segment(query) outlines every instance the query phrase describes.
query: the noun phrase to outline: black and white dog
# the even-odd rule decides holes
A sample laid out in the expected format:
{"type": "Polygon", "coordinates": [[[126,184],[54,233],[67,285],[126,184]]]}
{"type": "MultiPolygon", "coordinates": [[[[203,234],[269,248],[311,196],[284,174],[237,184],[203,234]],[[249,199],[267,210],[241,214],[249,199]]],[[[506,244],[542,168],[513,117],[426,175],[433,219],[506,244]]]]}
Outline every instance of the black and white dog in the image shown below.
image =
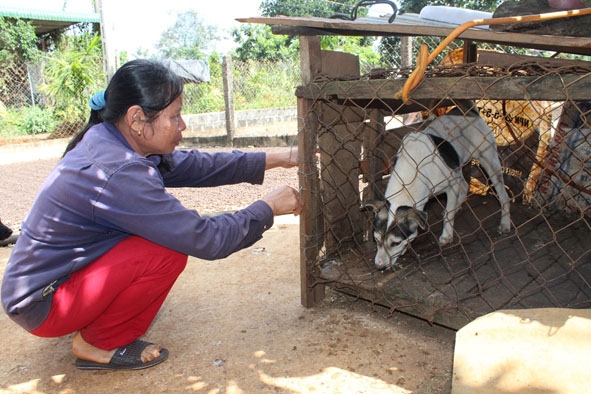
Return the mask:
{"type": "Polygon", "coordinates": [[[427,224],[427,214],[422,210],[430,198],[446,192],[447,200],[443,218],[443,229],[439,241],[440,246],[449,243],[453,240],[453,231],[455,215],[466,198],[469,187],[462,173],[462,167],[472,159],[477,160],[486,172],[497,194],[501,207],[501,220],[498,229],[501,234],[510,231],[510,200],[504,185],[502,170],[493,133],[474,107],[465,113],[456,107],[446,114],[436,118],[422,130],[406,134],[398,151],[395,164],[385,192],[386,201],[365,203],[375,211],[374,236],[377,246],[375,261],[376,268],[381,270],[395,267],[398,257],[405,253],[410,242],[417,236],[419,228],[425,229],[427,224]]]}

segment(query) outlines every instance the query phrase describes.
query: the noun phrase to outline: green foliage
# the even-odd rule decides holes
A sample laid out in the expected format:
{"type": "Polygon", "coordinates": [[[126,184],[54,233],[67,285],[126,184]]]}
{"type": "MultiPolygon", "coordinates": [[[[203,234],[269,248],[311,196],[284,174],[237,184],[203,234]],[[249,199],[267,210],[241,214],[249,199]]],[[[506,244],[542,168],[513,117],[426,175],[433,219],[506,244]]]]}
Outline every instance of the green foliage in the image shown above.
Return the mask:
{"type": "Polygon", "coordinates": [[[296,59],[286,59],[284,62],[264,63],[252,61],[240,62],[235,62],[234,67],[234,80],[235,88],[234,92],[235,108],[241,110],[247,109],[270,108],[278,108],[296,105],[296,100],[294,92],[300,81],[298,70],[298,64],[296,59]]]}
{"type": "MultiPolygon", "coordinates": [[[[299,83],[299,68],[297,59],[289,59],[281,62],[264,62],[249,60],[245,62],[233,61],[233,83],[234,105],[236,110],[267,108],[278,108],[296,105],[295,90],[299,83]]],[[[211,83],[187,84],[184,89],[184,102],[183,113],[187,114],[194,113],[221,112],[225,109],[222,69],[222,60],[215,54],[209,57],[211,83]]]]}
{"type": "Polygon", "coordinates": [[[33,62],[39,59],[40,52],[37,47],[37,39],[34,28],[31,23],[18,19],[10,21],[0,16],[0,59],[6,67],[7,62],[13,63],[18,62],[33,62]]]}
{"type": "Polygon", "coordinates": [[[193,59],[198,60],[205,59],[209,43],[217,38],[217,28],[214,26],[206,25],[195,10],[189,10],[178,14],[175,24],[163,32],[157,46],[160,58],[189,59],[193,59]]]}
{"type": "Polygon", "coordinates": [[[60,45],[61,50],[46,57],[47,66],[45,72],[47,84],[40,86],[40,90],[52,98],[56,117],[67,122],[78,122],[86,120],[89,111],[88,104],[88,98],[103,86],[105,81],[103,71],[101,36],[96,34],[79,37],[72,37],[66,42],[60,45]]]}
{"type": "Polygon", "coordinates": [[[38,107],[24,107],[17,109],[8,109],[0,104],[0,136],[5,137],[11,137],[27,135],[34,135],[43,133],[47,133],[53,130],[57,122],[50,109],[45,109],[38,107]]]}
{"type": "Polygon", "coordinates": [[[322,50],[340,51],[358,56],[360,61],[362,73],[367,72],[372,68],[381,67],[383,63],[378,53],[374,49],[372,44],[375,39],[371,37],[345,36],[321,36],[321,46],[322,50]]]}
{"type": "Polygon", "coordinates": [[[19,119],[16,123],[19,130],[24,134],[31,135],[47,133],[53,130],[57,123],[51,111],[39,108],[40,107],[25,107],[20,110],[19,119]]]}
{"type": "Polygon", "coordinates": [[[225,106],[224,99],[224,94],[222,74],[222,65],[221,60],[218,55],[214,53],[209,58],[210,77],[211,82],[207,83],[191,84],[184,85],[184,97],[185,95],[183,110],[184,113],[197,113],[218,112],[223,111],[225,106]]]}
{"type": "Polygon", "coordinates": [[[0,104],[0,136],[5,137],[9,137],[18,135],[20,133],[18,127],[16,120],[17,116],[14,116],[14,111],[8,110],[1,101],[0,104]]]}
{"type": "Polygon", "coordinates": [[[234,58],[243,61],[253,60],[264,61],[279,61],[285,59],[292,59],[297,58],[299,51],[299,41],[297,37],[284,35],[276,35],[272,33],[271,27],[267,25],[250,24],[246,24],[232,30],[233,41],[239,45],[235,51],[234,58]]]}
{"type": "MultiPolygon", "coordinates": [[[[274,35],[269,25],[241,25],[238,29],[234,29],[232,33],[235,42],[239,45],[235,52],[235,58],[241,61],[255,60],[275,62],[290,59],[296,59],[299,53],[299,41],[296,36],[274,35]]],[[[336,14],[350,15],[358,0],[347,0],[339,2],[331,2],[323,0],[264,0],[261,4],[260,9],[263,16],[275,16],[279,15],[298,16],[330,17],[336,14]]],[[[368,37],[322,36],[321,48],[326,50],[343,51],[358,55],[362,64],[371,65],[376,65],[380,63],[379,57],[373,52],[372,45],[376,38],[368,37]]],[[[361,8],[358,15],[362,15],[367,12],[366,8],[361,8]]]]}

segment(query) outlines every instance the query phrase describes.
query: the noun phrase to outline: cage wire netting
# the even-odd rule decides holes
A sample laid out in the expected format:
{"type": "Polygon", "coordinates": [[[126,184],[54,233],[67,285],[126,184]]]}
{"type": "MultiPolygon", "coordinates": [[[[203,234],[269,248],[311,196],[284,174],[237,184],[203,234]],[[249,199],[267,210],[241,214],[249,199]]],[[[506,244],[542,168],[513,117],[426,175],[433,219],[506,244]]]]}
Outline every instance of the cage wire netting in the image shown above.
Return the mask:
{"type": "MultiPolygon", "coordinates": [[[[413,69],[399,68],[373,70],[358,77],[331,78],[320,76],[308,85],[297,88],[300,101],[300,138],[312,138],[317,153],[304,153],[304,162],[314,156],[314,165],[303,167],[300,177],[304,195],[310,196],[311,225],[305,225],[302,249],[308,273],[306,286],[326,285],[361,298],[453,328],[459,328],[475,318],[496,310],[550,307],[591,308],[591,248],[588,243],[591,232],[591,101],[587,101],[591,64],[577,61],[517,61],[509,66],[478,63],[457,63],[457,49],[429,68],[423,80],[423,96],[411,96],[414,102],[408,106],[392,97],[413,69]],[[402,137],[423,128],[436,117],[444,116],[455,104],[461,104],[467,114],[466,103],[479,113],[494,134],[505,188],[511,198],[511,231],[500,235],[498,229],[501,213],[497,194],[490,184],[490,176],[475,159],[462,170],[469,185],[468,197],[456,214],[453,242],[440,246],[446,195],[430,198],[424,209],[429,220],[392,269],[380,270],[375,266],[374,213],[365,207],[368,201],[385,201],[385,191],[398,155],[403,154],[402,137]]],[[[405,152],[417,160],[417,173],[420,168],[420,151],[405,152]]],[[[422,176],[433,181],[435,175],[416,173],[417,179],[422,176]]],[[[474,132],[468,125],[462,133],[474,132]]],[[[418,203],[409,197],[408,206],[418,203]]]]}

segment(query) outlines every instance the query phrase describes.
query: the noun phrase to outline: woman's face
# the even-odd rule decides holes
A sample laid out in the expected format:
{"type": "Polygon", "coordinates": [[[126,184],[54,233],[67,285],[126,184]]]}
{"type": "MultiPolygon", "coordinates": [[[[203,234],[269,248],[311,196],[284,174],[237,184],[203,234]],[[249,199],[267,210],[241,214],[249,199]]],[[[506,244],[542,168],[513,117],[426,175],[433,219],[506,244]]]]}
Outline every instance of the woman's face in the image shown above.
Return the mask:
{"type": "Polygon", "coordinates": [[[170,105],[160,112],[156,118],[150,122],[146,122],[143,133],[145,138],[141,138],[141,147],[142,151],[147,152],[144,156],[152,154],[167,154],[173,152],[176,147],[180,142],[182,138],[182,131],[186,129],[186,125],[181,116],[182,104],[183,97],[182,94],[170,104],[170,105]]]}

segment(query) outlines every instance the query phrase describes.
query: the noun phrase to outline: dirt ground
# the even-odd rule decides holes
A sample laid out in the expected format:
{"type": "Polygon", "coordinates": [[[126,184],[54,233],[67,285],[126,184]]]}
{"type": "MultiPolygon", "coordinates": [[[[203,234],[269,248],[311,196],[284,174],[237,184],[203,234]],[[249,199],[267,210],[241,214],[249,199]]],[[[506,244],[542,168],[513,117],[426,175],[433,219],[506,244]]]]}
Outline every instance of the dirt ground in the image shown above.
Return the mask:
{"type": "MultiPolygon", "coordinates": [[[[451,388],[452,366],[455,332],[397,312],[392,314],[385,309],[328,289],[325,301],[308,310],[300,304],[299,259],[299,228],[297,219],[286,216],[280,218],[258,243],[225,259],[213,262],[190,258],[187,268],[175,285],[145,339],[166,346],[170,352],[169,360],[155,367],[135,372],[93,372],[76,370],[70,347],[71,336],[51,339],[33,337],[0,313],[0,339],[3,351],[0,363],[0,393],[170,393],[191,392],[211,394],[273,393],[449,393],[451,388]]],[[[38,188],[57,161],[57,159],[0,165],[1,190],[0,218],[17,232],[38,188]]],[[[189,208],[205,213],[235,210],[260,197],[280,184],[297,185],[297,170],[276,169],[268,172],[264,186],[236,185],[216,189],[178,190],[172,192],[189,208]]],[[[12,248],[9,244],[0,248],[0,273],[2,273],[12,248]]]]}

